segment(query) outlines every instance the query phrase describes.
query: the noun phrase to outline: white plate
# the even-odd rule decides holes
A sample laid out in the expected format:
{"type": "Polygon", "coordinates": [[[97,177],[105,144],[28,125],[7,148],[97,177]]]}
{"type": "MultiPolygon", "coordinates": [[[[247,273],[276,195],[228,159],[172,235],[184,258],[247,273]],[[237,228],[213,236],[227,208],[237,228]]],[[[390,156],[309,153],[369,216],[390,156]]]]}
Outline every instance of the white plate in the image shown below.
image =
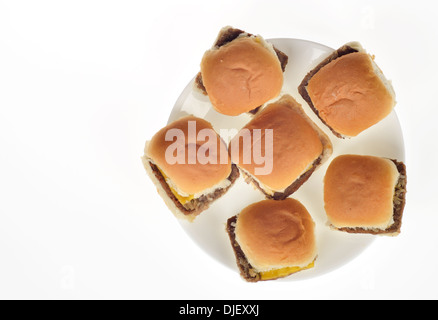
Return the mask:
{"type": "MultiPolygon", "coordinates": [[[[285,79],[282,92],[290,94],[301,104],[308,115],[329,137],[333,144],[333,154],[329,161],[319,168],[301,188],[291,196],[304,204],[316,223],[316,234],[319,254],[314,268],[300,272],[278,281],[286,281],[316,277],[341,267],[362,253],[374,240],[376,236],[359,234],[350,234],[331,230],[326,224],[326,217],[323,207],[323,178],[330,161],[338,155],[347,153],[373,155],[392,158],[404,161],[404,146],[402,133],[398,119],[394,111],[385,119],[356,137],[349,140],[343,140],[335,137],[319,120],[299,94],[297,89],[305,75],[334,50],[321,44],[303,40],[291,39],[269,39],[272,44],[289,56],[289,61],[284,74],[285,79]]],[[[248,205],[264,199],[260,191],[256,190],[239,178],[231,189],[223,197],[219,199],[206,211],[196,218],[193,223],[180,221],[181,226],[199,247],[204,252],[224,265],[235,270],[237,276],[238,270],[228,236],[225,230],[225,225],[228,218],[235,215],[248,205]]],[[[169,119],[169,123],[189,113],[208,120],[219,133],[219,129],[241,128],[251,119],[247,114],[236,117],[230,117],[217,113],[212,107],[207,97],[194,90],[194,78],[184,90],[176,102],[169,119]]]]}

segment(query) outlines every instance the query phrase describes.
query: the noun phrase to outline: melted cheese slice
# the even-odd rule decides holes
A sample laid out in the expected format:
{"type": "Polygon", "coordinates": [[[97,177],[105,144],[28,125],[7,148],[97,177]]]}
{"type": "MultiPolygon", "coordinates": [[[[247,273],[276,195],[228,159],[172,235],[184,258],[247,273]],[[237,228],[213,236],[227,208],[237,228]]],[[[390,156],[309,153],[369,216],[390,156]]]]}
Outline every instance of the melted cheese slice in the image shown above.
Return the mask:
{"type": "Polygon", "coordinates": [[[169,187],[172,192],[181,204],[184,205],[189,202],[193,199],[194,199],[194,195],[190,195],[187,197],[183,196],[178,193],[171,187],[169,187]]]}
{"type": "MultiPolygon", "coordinates": [[[[171,187],[169,183],[168,184],[169,188],[174,195],[182,205],[184,205],[189,202],[193,199],[195,195],[191,195],[185,196],[181,195],[172,187],[171,187]]],[[[160,168],[158,168],[160,172],[167,182],[169,182],[169,179],[160,168]]]]}
{"type": "Polygon", "coordinates": [[[314,261],[307,266],[305,267],[287,267],[279,269],[269,270],[271,271],[260,272],[261,281],[262,280],[269,280],[288,276],[289,275],[297,272],[303,270],[309,269],[314,267],[314,261]]]}

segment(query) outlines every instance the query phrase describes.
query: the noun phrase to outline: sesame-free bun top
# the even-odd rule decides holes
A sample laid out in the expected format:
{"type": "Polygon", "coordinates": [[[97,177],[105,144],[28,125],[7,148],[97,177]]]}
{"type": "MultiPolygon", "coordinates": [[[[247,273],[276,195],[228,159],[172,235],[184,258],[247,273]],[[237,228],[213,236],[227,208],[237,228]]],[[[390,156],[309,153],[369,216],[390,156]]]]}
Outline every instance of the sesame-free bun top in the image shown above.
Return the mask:
{"type": "Polygon", "coordinates": [[[260,111],[243,129],[251,132],[251,144],[245,143],[244,132],[242,129],[231,141],[231,148],[239,146],[238,158],[231,149],[231,154],[233,162],[238,164],[238,166],[256,178],[264,187],[273,191],[282,192],[306,171],[309,167],[322,153],[324,147],[319,134],[311,120],[307,118],[300,105],[290,95],[284,95],[282,98],[270,104],[260,111]],[[268,174],[257,174],[256,169],[260,167],[254,159],[249,163],[245,163],[245,154],[254,152],[254,133],[257,129],[262,131],[261,150],[261,155],[267,155],[266,148],[271,147],[266,142],[265,133],[265,129],[272,129],[273,136],[272,165],[272,172],[268,174]]]}
{"type": "Polygon", "coordinates": [[[399,177],[399,173],[396,166],[391,160],[384,158],[372,156],[352,155],[341,155],[334,159],[328,167],[324,180],[324,197],[325,209],[328,218],[332,225],[337,228],[371,228],[384,229],[393,223],[393,200],[395,187],[399,177]]]}
{"type": "Polygon", "coordinates": [[[385,118],[392,110],[395,104],[395,96],[391,84],[386,80],[381,71],[375,63],[370,55],[365,52],[355,52],[343,56],[332,61],[320,69],[309,81],[307,90],[314,106],[322,120],[335,131],[343,136],[353,137],[385,118]]]}
{"type": "Polygon", "coordinates": [[[145,151],[146,156],[151,159],[172,183],[172,187],[180,193],[190,195],[197,194],[218,184],[229,176],[231,172],[231,162],[225,144],[213,129],[211,125],[208,121],[192,116],[187,116],[172,123],[162,129],[146,144],[145,151]],[[182,152],[179,163],[170,163],[166,159],[166,152],[167,150],[170,162],[175,162],[177,152],[182,152]],[[209,148],[206,141],[211,142],[217,146],[216,148],[209,148]],[[166,134],[169,135],[167,140],[171,140],[166,142],[166,134]],[[180,133],[177,138],[175,134],[180,133]],[[193,129],[195,124],[196,130],[193,129]]]}
{"type": "Polygon", "coordinates": [[[215,47],[209,50],[204,54],[201,64],[201,71],[203,83],[205,87],[213,107],[220,113],[231,116],[236,116],[254,109],[279,95],[283,84],[283,73],[280,62],[272,46],[264,41],[260,36],[242,36],[218,48],[215,47]]]}
{"type": "Polygon", "coordinates": [[[250,264],[260,272],[287,267],[305,267],[315,260],[317,250],[314,230],[315,226],[314,222],[305,207],[299,201],[289,198],[288,199],[279,201],[273,200],[265,200],[251,205],[242,210],[237,219],[235,229],[236,239],[250,264]]]}

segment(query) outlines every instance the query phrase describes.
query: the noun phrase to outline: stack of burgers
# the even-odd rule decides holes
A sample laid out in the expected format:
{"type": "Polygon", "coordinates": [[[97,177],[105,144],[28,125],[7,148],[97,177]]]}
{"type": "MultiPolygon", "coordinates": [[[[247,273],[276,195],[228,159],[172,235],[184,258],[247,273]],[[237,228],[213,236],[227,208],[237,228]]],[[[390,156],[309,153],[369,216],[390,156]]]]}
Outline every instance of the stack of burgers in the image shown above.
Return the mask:
{"type": "MultiPolygon", "coordinates": [[[[192,221],[229,190],[240,176],[262,193],[267,199],[250,205],[238,213],[230,213],[226,228],[241,276],[250,282],[278,279],[313,267],[318,255],[315,237],[315,222],[303,204],[292,196],[324,162],[331,161],[324,176],[324,207],[329,227],[336,232],[361,233],[396,236],[400,233],[406,190],[406,167],[400,160],[367,155],[344,154],[332,159],[333,146],[329,137],[308,117],[300,104],[289,94],[284,93],[283,80],[289,57],[260,36],[230,27],[224,27],[211,48],[206,51],[201,62],[201,70],[194,81],[194,88],[209,98],[212,106],[218,113],[231,117],[249,113],[251,119],[227,145],[208,121],[191,115],[178,119],[162,129],[146,142],[143,165],[170,210],[179,218],[192,221]],[[270,155],[267,170],[262,170],[254,152],[261,155],[270,155]],[[271,143],[255,145],[261,138],[271,143]]],[[[305,76],[298,88],[299,93],[310,108],[333,135],[333,139],[352,139],[389,115],[395,106],[395,94],[391,85],[374,61],[374,57],[368,54],[358,42],[349,43],[334,51],[305,76]]]]}

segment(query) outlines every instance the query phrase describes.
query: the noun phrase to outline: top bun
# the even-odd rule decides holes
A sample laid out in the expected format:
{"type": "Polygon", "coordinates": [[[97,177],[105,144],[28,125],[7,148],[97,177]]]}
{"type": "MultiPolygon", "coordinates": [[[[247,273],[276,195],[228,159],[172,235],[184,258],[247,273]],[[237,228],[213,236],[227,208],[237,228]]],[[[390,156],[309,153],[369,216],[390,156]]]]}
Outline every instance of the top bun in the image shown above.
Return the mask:
{"type": "Polygon", "coordinates": [[[370,55],[357,43],[350,43],[338,50],[318,67],[316,69],[321,68],[309,79],[307,87],[307,93],[310,98],[310,104],[321,119],[339,138],[353,137],[382,120],[391,112],[395,105],[395,96],[392,86],[375,63],[370,55]],[[338,56],[345,48],[349,48],[351,52],[338,56]]]}
{"type": "Polygon", "coordinates": [[[339,156],[332,161],[327,170],[324,180],[324,199],[327,216],[331,224],[336,228],[368,228],[385,229],[394,223],[393,219],[394,197],[395,188],[399,178],[399,172],[394,162],[388,159],[374,156],[352,155],[347,154],[339,156]]]}
{"type": "Polygon", "coordinates": [[[236,239],[250,264],[260,272],[287,267],[306,267],[316,259],[317,250],[314,230],[315,225],[310,215],[304,206],[299,201],[289,198],[288,199],[279,201],[273,200],[265,200],[251,205],[245,208],[238,216],[235,229],[236,239]]]}
{"type": "Polygon", "coordinates": [[[203,57],[201,64],[201,68],[202,80],[211,102],[214,108],[220,113],[231,116],[236,116],[255,109],[263,104],[279,95],[283,84],[283,72],[281,64],[272,45],[264,41],[262,37],[258,36],[249,36],[245,34],[220,47],[214,47],[206,52],[203,57]]]}
{"type": "Polygon", "coordinates": [[[267,191],[276,192],[283,192],[306,171],[310,170],[316,159],[321,156],[321,163],[325,161],[331,153],[332,147],[328,138],[306,115],[299,104],[290,95],[283,95],[280,99],[270,104],[260,111],[231,141],[231,148],[239,147],[238,158],[232,149],[231,156],[234,163],[257,179],[258,183],[267,191]],[[267,155],[267,148],[272,148],[272,172],[268,174],[257,174],[257,168],[261,166],[255,160],[245,164],[245,154],[250,154],[255,142],[245,145],[245,138],[241,139],[241,132],[248,129],[252,136],[252,141],[256,139],[254,135],[255,130],[262,130],[264,135],[265,129],[271,129],[273,134],[273,146],[266,145],[266,141],[261,144],[261,154],[267,155]]]}
{"type": "Polygon", "coordinates": [[[221,139],[213,129],[211,124],[207,121],[193,116],[187,116],[176,121],[163,128],[157,133],[153,137],[147,144],[145,150],[146,156],[152,160],[172,183],[172,187],[182,195],[191,195],[201,193],[207,189],[214,187],[228,177],[231,172],[231,163],[225,143],[221,139]],[[216,142],[217,149],[209,148],[208,163],[200,163],[197,155],[207,151],[200,148],[205,147],[205,142],[198,142],[198,133],[205,128],[209,131],[202,131],[215,137],[217,141],[212,141],[208,140],[208,142],[216,142]],[[171,150],[172,157],[176,155],[177,151],[184,150],[181,163],[170,163],[166,158],[166,151],[171,150]],[[172,129],[178,129],[183,135],[176,139],[171,133],[169,141],[166,141],[166,134],[172,129]],[[196,124],[196,131],[189,132],[189,123],[196,124]],[[192,153],[195,157],[190,157],[192,153]]]}

